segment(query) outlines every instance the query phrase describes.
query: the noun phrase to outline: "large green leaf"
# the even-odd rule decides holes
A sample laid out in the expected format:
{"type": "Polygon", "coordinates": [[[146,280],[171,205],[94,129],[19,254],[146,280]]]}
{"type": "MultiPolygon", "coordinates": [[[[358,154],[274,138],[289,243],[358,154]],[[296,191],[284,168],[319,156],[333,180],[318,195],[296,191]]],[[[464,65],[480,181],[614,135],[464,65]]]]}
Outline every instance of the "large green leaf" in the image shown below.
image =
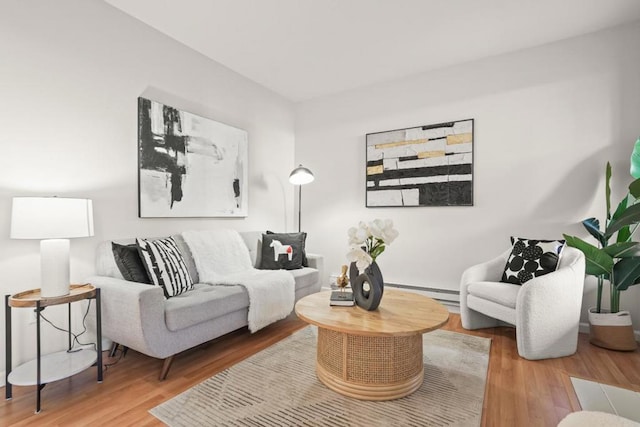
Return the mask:
{"type": "Polygon", "coordinates": [[[624,227],[623,227],[619,230],[618,231],[618,236],[615,240],[619,243],[627,242],[630,240],[631,236],[631,230],[628,225],[624,227]]]}
{"type": "MultiPolygon", "coordinates": [[[[616,241],[620,243],[621,242],[625,242],[629,241],[632,234],[629,227],[626,226],[621,228],[618,232],[616,241]]],[[[628,202],[629,197],[628,193],[622,200],[619,204],[617,208],[612,217],[612,220],[615,220],[626,210],[628,202]]]]}
{"type": "Polygon", "coordinates": [[[568,245],[578,249],[584,253],[586,261],[586,274],[591,275],[598,276],[609,273],[613,269],[614,261],[612,257],[603,250],[588,243],[577,237],[564,234],[564,237],[568,245]]]}
{"type": "Polygon", "coordinates": [[[629,186],[629,191],[636,199],[639,198],[640,194],[640,179],[635,179],[629,186]]]}
{"type": "Polygon", "coordinates": [[[630,173],[632,177],[637,179],[640,178],[640,138],[634,143],[634,148],[632,154],[630,158],[630,173]]]}
{"type": "Polygon", "coordinates": [[[632,234],[632,233],[629,226],[626,226],[621,228],[618,232],[616,241],[619,243],[625,242],[629,241],[632,234]]]}
{"type": "Polygon", "coordinates": [[[631,257],[627,258],[624,258],[617,262],[614,267],[615,289],[619,291],[624,291],[630,286],[636,283],[636,282],[640,276],[640,257],[631,257]]]}
{"type": "Polygon", "coordinates": [[[626,210],[628,202],[628,195],[626,195],[621,201],[618,205],[611,219],[615,220],[620,217],[621,214],[626,210]]]}
{"type": "Polygon", "coordinates": [[[605,232],[605,238],[609,238],[616,232],[622,228],[629,225],[635,224],[640,222],[640,204],[635,204],[626,208],[616,219],[611,221],[608,225],[605,232]]]}
{"type": "Polygon", "coordinates": [[[626,258],[635,256],[639,254],[638,246],[640,242],[624,242],[620,243],[615,243],[602,249],[613,258],[626,258]]]}
{"type": "Polygon", "coordinates": [[[585,228],[602,246],[606,246],[606,240],[604,234],[600,231],[600,227],[599,220],[595,218],[589,218],[582,221],[582,223],[585,228]]]}
{"type": "Polygon", "coordinates": [[[605,193],[606,197],[606,215],[607,220],[611,219],[611,213],[610,215],[611,205],[610,200],[611,194],[610,181],[612,172],[611,170],[611,166],[609,162],[607,162],[606,169],[605,193]]]}

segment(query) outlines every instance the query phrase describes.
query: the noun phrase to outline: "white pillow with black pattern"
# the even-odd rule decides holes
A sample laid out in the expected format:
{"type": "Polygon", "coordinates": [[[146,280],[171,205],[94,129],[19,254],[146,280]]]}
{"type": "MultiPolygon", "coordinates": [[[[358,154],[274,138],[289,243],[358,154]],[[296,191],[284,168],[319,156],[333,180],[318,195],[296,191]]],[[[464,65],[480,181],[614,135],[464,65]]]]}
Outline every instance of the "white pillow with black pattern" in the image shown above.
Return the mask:
{"type": "Polygon", "coordinates": [[[565,244],[565,240],[539,240],[510,237],[513,245],[512,251],[508,258],[501,280],[501,282],[511,283],[521,285],[531,279],[547,274],[556,270],[558,266],[561,253],[565,244]]]}
{"type": "Polygon", "coordinates": [[[154,285],[162,287],[166,298],[170,298],[186,292],[193,288],[193,282],[181,253],[174,239],[170,237],[161,239],[149,240],[136,238],[138,249],[150,279],[154,285]]]}

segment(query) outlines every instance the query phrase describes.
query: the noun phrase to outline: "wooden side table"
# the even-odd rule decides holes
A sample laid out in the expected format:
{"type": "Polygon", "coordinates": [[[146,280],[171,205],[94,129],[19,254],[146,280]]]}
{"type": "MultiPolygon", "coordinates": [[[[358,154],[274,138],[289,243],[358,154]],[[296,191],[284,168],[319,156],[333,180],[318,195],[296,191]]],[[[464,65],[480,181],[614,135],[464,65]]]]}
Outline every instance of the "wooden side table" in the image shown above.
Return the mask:
{"type": "Polygon", "coordinates": [[[72,376],[92,366],[97,364],[97,379],[99,383],[103,381],[100,289],[88,284],[82,285],[71,285],[69,294],[57,297],[42,297],[39,289],[28,290],[11,296],[5,295],[6,332],[6,400],[12,399],[12,385],[24,386],[37,385],[36,409],[35,413],[39,413],[41,409],[41,390],[48,383],[72,376]],[[24,363],[16,368],[12,368],[11,308],[35,308],[36,314],[36,326],[37,354],[36,359],[24,363]],[[61,304],[68,304],[69,333],[68,338],[68,350],[45,355],[41,355],[41,313],[46,307],[61,304]],[[96,327],[97,350],[85,348],[74,352],[70,352],[73,343],[71,329],[71,303],[86,299],[95,299],[96,327]]]}

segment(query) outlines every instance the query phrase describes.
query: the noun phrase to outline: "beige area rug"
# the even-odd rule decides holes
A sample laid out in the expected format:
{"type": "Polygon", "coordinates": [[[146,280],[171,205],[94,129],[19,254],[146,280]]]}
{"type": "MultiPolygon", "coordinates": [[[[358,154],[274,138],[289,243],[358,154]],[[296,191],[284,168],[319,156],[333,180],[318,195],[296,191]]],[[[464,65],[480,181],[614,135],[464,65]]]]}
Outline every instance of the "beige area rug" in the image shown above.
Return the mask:
{"type": "Polygon", "coordinates": [[[327,388],[315,376],[316,330],[312,327],[308,327],[214,376],[151,410],[151,414],[170,426],[343,426],[347,427],[400,426],[480,426],[489,357],[490,339],[439,330],[424,335],[424,352],[425,380],[420,389],[405,398],[383,402],[368,402],[342,396],[327,388]]]}

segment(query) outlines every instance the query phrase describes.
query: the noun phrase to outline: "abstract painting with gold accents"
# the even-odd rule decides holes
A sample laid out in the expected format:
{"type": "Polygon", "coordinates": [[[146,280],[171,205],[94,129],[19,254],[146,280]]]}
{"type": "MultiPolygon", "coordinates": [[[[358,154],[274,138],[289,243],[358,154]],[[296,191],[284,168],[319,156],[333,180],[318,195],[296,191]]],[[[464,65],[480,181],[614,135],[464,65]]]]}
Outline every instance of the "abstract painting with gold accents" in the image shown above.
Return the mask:
{"type": "Polygon", "coordinates": [[[473,171],[474,119],[456,121],[367,134],[366,139],[366,207],[421,206],[473,206],[473,171]]]}

